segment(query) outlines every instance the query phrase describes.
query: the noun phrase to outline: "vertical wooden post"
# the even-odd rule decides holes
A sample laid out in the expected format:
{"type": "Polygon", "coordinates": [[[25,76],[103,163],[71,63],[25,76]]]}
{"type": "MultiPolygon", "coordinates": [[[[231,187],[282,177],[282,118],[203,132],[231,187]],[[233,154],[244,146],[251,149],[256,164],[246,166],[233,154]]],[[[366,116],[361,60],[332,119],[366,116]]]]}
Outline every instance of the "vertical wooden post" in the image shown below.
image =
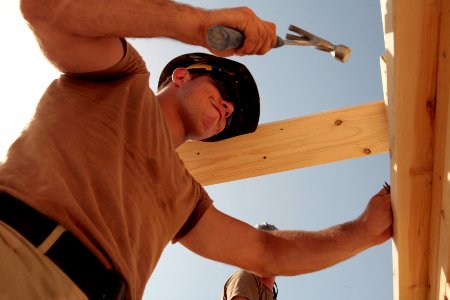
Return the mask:
{"type": "Polygon", "coordinates": [[[394,242],[393,247],[394,279],[394,300],[420,300],[427,299],[429,290],[428,274],[429,268],[429,236],[432,190],[435,116],[438,38],[439,34],[439,15],[440,9],[439,0],[381,0],[381,5],[385,35],[386,51],[384,58],[386,62],[386,89],[390,140],[392,196],[394,215],[394,242]]]}
{"type": "Polygon", "coordinates": [[[438,68],[436,106],[436,118],[434,160],[431,219],[430,228],[430,264],[429,273],[430,289],[429,300],[441,300],[450,299],[449,280],[450,282],[450,263],[449,259],[450,253],[450,104],[450,0],[441,1],[438,59],[438,68]]]}

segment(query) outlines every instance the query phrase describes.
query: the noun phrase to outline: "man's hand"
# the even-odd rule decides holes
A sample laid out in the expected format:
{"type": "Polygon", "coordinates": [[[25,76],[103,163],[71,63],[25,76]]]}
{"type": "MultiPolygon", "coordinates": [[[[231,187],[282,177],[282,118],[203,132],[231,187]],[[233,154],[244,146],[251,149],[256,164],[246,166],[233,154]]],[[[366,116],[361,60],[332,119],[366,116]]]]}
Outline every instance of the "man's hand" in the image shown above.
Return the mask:
{"type": "Polygon", "coordinates": [[[390,195],[384,188],[372,197],[365,210],[362,214],[356,221],[360,224],[361,228],[365,230],[372,241],[374,245],[379,244],[389,239],[392,235],[392,227],[393,217],[391,205],[391,200],[390,195]]]}
{"type": "MultiPolygon", "coordinates": [[[[244,43],[242,47],[237,49],[232,49],[221,51],[210,49],[209,50],[214,53],[221,56],[257,54],[261,55],[266,53],[273,48],[277,40],[276,31],[276,27],[274,23],[269,22],[262,20],[250,9],[246,7],[241,7],[239,8],[234,8],[214,10],[207,11],[207,16],[206,27],[204,33],[205,39],[207,30],[212,26],[217,25],[221,25],[242,32],[245,37],[244,43]]],[[[207,47],[206,42],[204,42],[203,46],[207,47]]]]}

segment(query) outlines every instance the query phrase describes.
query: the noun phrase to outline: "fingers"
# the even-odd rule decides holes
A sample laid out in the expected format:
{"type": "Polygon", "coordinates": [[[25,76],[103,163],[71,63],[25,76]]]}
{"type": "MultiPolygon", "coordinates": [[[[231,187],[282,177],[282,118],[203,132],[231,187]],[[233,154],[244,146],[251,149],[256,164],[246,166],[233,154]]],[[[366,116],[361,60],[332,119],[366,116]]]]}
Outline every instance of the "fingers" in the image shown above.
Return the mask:
{"type": "Polygon", "coordinates": [[[230,49],[222,51],[218,51],[213,49],[208,49],[214,54],[222,56],[239,55],[239,56],[256,54],[261,55],[266,53],[272,49],[276,44],[277,40],[276,31],[276,27],[274,23],[265,21],[259,18],[251,9],[244,7],[237,8],[214,10],[208,12],[207,28],[214,25],[220,25],[240,31],[245,37],[244,43],[239,49],[230,49]]]}
{"type": "Polygon", "coordinates": [[[392,237],[393,233],[393,229],[391,225],[390,227],[385,230],[385,231],[373,238],[374,244],[380,244],[388,240],[392,237]]]}
{"type": "Polygon", "coordinates": [[[374,210],[379,211],[379,213],[382,213],[386,211],[390,213],[386,214],[392,219],[392,213],[391,200],[390,193],[383,188],[374,196],[372,198],[369,204],[374,210]]]}
{"type": "Polygon", "coordinates": [[[266,53],[271,50],[276,43],[276,29],[275,24],[270,22],[260,21],[252,26],[248,26],[244,32],[245,38],[245,42],[241,48],[237,49],[236,54],[239,55],[246,55],[253,54],[262,55],[266,53]]]}
{"type": "Polygon", "coordinates": [[[392,230],[393,216],[392,211],[390,194],[386,189],[382,188],[380,191],[371,198],[365,210],[361,216],[362,223],[365,228],[368,235],[375,244],[381,243],[388,239],[392,236],[392,230]]]}
{"type": "Polygon", "coordinates": [[[382,187],[384,188],[381,188],[379,192],[377,192],[376,196],[379,196],[388,195],[391,193],[387,190],[385,189],[387,188],[382,187]]]}

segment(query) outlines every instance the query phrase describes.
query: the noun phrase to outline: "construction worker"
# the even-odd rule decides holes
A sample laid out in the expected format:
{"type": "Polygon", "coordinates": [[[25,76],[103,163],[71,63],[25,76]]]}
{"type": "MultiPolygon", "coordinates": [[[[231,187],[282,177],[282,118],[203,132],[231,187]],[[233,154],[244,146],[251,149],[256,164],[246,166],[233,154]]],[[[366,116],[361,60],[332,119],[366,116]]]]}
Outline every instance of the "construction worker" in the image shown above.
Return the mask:
{"type": "MultiPolygon", "coordinates": [[[[278,288],[274,277],[262,277],[245,270],[239,270],[231,275],[226,282],[222,291],[221,300],[268,300],[277,299],[278,293],[278,288]]],[[[269,232],[279,230],[276,226],[267,223],[263,223],[255,226],[256,229],[269,232]]]]}
{"type": "Polygon", "coordinates": [[[256,86],[248,71],[241,65],[231,61],[202,54],[190,54],[170,62],[160,77],[160,90],[155,95],[149,87],[149,73],[143,60],[124,37],[167,37],[189,44],[206,47],[205,32],[212,25],[218,24],[242,31],[247,39],[241,48],[214,53],[221,56],[231,55],[264,54],[276,43],[275,25],[260,19],[248,8],[233,8],[206,10],[170,1],[148,0],[123,1],[107,0],[21,0],[21,8],[45,55],[63,74],[51,83],[38,104],[35,114],[27,127],[9,149],[6,160],[0,165],[0,289],[2,299],[141,299],[147,281],[152,273],[167,242],[178,242],[201,256],[249,270],[266,277],[278,275],[294,275],[319,270],[335,264],[390,238],[392,218],[389,195],[382,190],[371,199],[364,213],[354,221],[317,232],[279,231],[275,235],[260,231],[217,210],[203,188],[186,170],[175,149],[186,140],[217,140],[252,131],[256,126],[259,110],[256,86]]]}

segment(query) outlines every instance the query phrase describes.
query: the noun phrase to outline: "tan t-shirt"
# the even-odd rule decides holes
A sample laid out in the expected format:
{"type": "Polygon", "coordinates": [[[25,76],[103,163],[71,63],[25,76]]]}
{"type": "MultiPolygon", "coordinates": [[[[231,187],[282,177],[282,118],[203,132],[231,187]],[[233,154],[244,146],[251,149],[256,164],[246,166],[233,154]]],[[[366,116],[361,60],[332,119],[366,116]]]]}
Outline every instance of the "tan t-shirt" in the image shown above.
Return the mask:
{"type": "Polygon", "coordinates": [[[204,190],[187,171],[175,151],[161,111],[153,93],[149,88],[149,75],[144,62],[134,48],[124,42],[126,53],[119,63],[104,71],[85,74],[66,74],[51,83],[38,105],[35,115],[29,125],[9,150],[6,161],[0,165],[0,189],[22,200],[70,230],[97,256],[107,258],[126,280],[128,287],[128,298],[141,299],[146,284],[164,248],[171,239],[174,243],[193,227],[212,202],[204,190]]]}
{"type": "Polygon", "coordinates": [[[238,296],[247,298],[249,300],[273,300],[273,292],[263,285],[259,277],[249,272],[242,270],[236,272],[229,278],[225,284],[222,294],[221,300],[232,300],[233,298],[238,296]]]}

